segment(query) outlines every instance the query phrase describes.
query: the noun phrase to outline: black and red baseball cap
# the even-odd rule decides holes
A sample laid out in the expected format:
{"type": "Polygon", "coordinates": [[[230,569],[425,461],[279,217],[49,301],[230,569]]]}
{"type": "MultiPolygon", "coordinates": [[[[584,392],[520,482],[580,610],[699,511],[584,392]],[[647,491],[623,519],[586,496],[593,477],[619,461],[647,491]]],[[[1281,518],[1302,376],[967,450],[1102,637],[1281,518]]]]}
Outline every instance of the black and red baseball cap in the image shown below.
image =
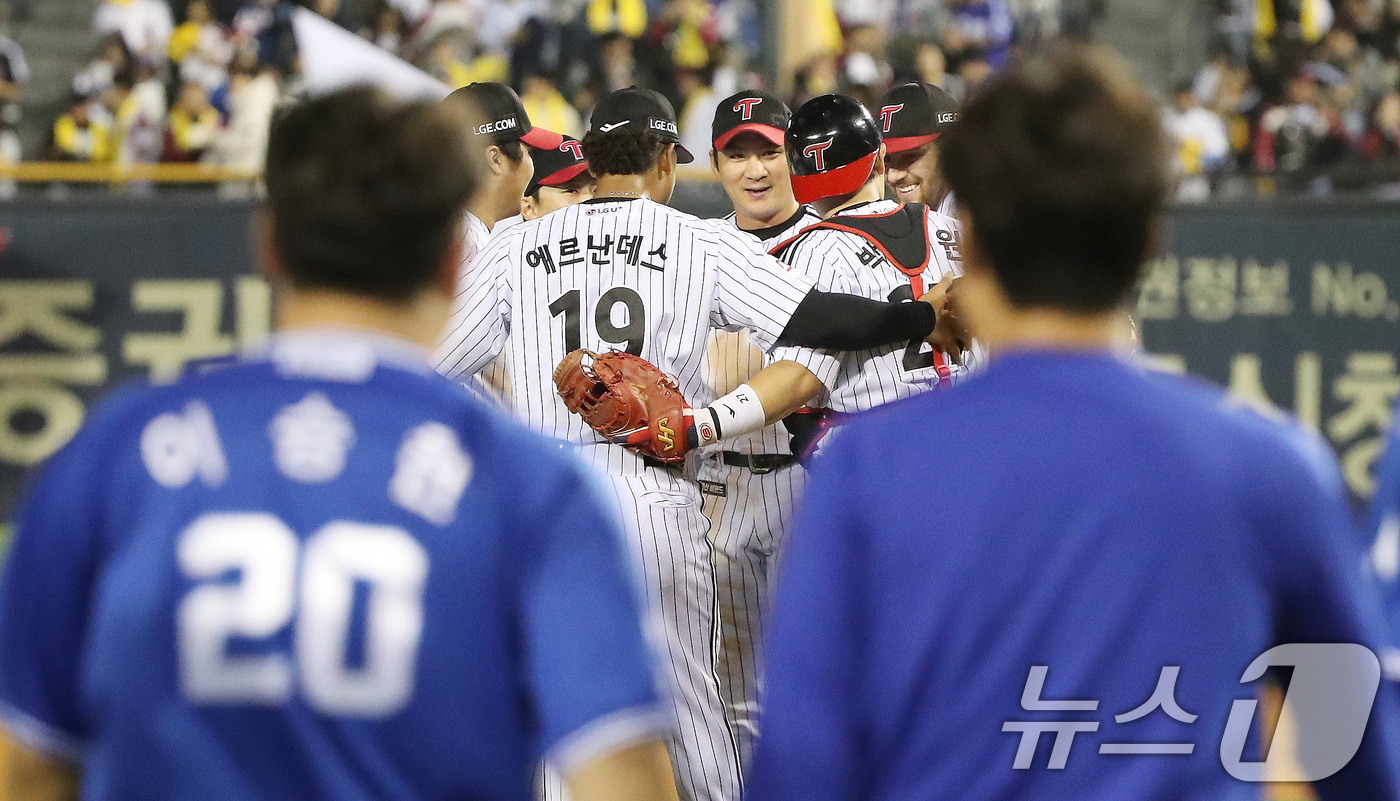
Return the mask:
{"type": "Polygon", "coordinates": [[[896,153],[922,147],[951,130],[958,122],[960,115],[958,102],[943,89],[926,83],[912,82],[895,87],[881,100],[881,124],[887,152],[896,153]]]}
{"type": "Polygon", "coordinates": [[[546,150],[559,147],[564,138],[560,134],[532,126],[519,96],[507,85],[491,82],[477,82],[455,90],[448,99],[464,99],[470,102],[484,121],[476,126],[474,133],[487,137],[494,145],[519,140],[532,147],[546,150]]]}
{"type": "Polygon", "coordinates": [[[562,142],[557,148],[549,149],[532,148],[531,153],[535,168],[534,173],[524,193],[527,196],[535,195],[543,185],[553,187],[568,183],[588,170],[588,165],[582,154],[581,142],[565,135],[562,142]]]}
{"type": "Polygon", "coordinates": [[[590,132],[605,134],[622,130],[637,132],[651,131],[663,141],[675,144],[678,163],[688,164],[694,161],[694,156],[681,143],[673,105],[662,95],[655,91],[633,87],[611,92],[600,99],[593,109],[590,119],[590,132]]]}
{"type": "Polygon", "coordinates": [[[855,192],[870,179],[882,140],[879,126],[866,108],[855,100],[846,96],[831,94],[812,98],[792,116],[785,139],[786,152],[791,170],[791,180],[796,199],[802,204],[855,192]]]}
{"type": "Polygon", "coordinates": [[[715,150],[723,150],[736,135],[746,132],[756,133],[775,145],[783,145],[787,128],[792,116],[792,110],[782,100],[768,93],[759,91],[743,91],[722,100],[717,106],[712,126],[712,142],[715,150]]]}

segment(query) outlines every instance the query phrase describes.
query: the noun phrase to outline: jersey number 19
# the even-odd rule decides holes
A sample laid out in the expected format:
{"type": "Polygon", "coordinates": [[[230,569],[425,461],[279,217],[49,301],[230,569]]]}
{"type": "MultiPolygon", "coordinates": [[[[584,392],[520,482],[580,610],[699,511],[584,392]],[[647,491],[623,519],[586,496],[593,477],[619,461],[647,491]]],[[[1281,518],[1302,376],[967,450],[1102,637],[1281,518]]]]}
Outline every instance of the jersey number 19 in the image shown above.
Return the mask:
{"type": "MultiPolygon", "coordinates": [[[[643,300],[639,294],[629,287],[620,286],[606,290],[599,299],[593,314],[594,328],[600,340],[615,345],[625,345],[625,352],[640,356],[644,345],[646,330],[646,316],[643,300]],[[626,309],[626,323],[620,326],[613,323],[614,310],[620,305],[626,309]]],[[[558,298],[547,307],[552,317],[564,316],[565,355],[582,347],[582,292],[574,288],[558,298]]]]}

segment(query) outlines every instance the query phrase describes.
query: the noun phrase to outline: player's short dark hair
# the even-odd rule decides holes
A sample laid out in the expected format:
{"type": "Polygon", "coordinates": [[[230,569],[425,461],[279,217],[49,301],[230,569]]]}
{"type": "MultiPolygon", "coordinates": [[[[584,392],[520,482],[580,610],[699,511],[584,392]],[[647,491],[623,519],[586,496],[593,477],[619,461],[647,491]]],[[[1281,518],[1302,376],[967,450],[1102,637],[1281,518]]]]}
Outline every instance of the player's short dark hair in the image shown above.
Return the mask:
{"type": "Polygon", "coordinates": [[[960,125],[940,140],[944,173],[961,209],[970,217],[980,255],[989,262],[1009,300],[1019,308],[1048,307],[1077,312],[1107,311],[1125,302],[1148,255],[1168,191],[1167,147],[1158,106],[1148,97],[1120,59],[1103,48],[1064,43],[1032,55],[995,79],[963,109],[960,125]]]}
{"type": "Polygon", "coordinates": [[[650,131],[621,130],[604,134],[594,131],[587,132],[582,140],[583,153],[592,173],[597,176],[610,175],[641,175],[654,168],[667,144],[656,134],[650,131]]]}
{"type": "Polygon", "coordinates": [[[497,144],[497,146],[506,157],[513,163],[519,163],[524,159],[525,152],[523,143],[519,140],[511,140],[497,144]]]}
{"type": "Polygon", "coordinates": [[[267,208],[272,216],[275,248],[291,281],[301,287],[333,289],[390,300],[406,300],[429,286],[450,247],[466,203],[477,187],[477,167],[471,153],[471,123],[463,107],[436,103],[403,103],[369,87],[356,87],[302,103],[280,114],[273,122],[266,159],[267,208]]]}

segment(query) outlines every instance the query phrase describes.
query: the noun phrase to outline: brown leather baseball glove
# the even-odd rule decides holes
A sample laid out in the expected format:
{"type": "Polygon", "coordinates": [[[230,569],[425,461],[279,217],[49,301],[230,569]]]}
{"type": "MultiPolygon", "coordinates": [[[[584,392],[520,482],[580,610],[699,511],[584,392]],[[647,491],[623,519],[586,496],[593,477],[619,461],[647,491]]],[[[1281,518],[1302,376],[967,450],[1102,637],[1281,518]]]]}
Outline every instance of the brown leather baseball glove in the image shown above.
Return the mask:
{"type": "Polygon", "coordinates": [[[567,355],[554,371],[553,378],[561,398],[571,412],[579,414],[588,425],[611,442],[666,463],[680,463],[690,449],[687,404],[674,380],[648,361],[632,354],[615,350],[600,354],[587,350],[575,350],[567,355]]]}

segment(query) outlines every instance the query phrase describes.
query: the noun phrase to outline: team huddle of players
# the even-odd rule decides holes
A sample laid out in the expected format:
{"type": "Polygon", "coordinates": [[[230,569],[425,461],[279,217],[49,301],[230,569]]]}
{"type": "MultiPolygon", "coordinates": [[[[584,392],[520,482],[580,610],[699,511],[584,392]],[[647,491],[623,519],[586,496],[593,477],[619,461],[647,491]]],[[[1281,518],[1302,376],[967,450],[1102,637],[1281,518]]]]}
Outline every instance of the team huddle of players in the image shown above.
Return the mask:
{"type": "MultiPolygon", "coordinates": [[[[443,373],[481,388],[533,428],[577,446],[611,486],[662,621],[681,725],[670,744],[679,786],[692,800],[736,798],[754,741],[761,674],[757,662],[770,581],[806,477],[801,463],[827,431],[852,414],[961,380],[982,358],[961,327],[945,292],[960,269],[959,237],[950,197],[938,175],[938,137],[958,121],[956,103],[938,87],[911,83],[892,90],[876,117],[849,97],[817,97],[795,112],[766,92],[742,92],[721,101],[715,113],[710,160],[735,211],[722,221],[701,220],[667,207],[676,164],[694,159],[678,144],[672,107],[658,94],[636,89],[618,91],[599,102],[583,143],[567,139],[529,150],[535,166],[517,218],[495,223],[488,238],[474,242],[438,368],[443,373]],[[671,469],[603,441],[556,399],[551,374],[562,357],[579,348],[627,350],[677,377],[684,397],[699,411],[692,435],[703,450],[690,469],[671,469]],[[792,331],[813,289],[832,302],[855,298],[894,304],[941,296],[933,332],[889,336],[872,325],[860,341],[832,342],[830,331],[792,331]]],[[[485,112],[494,137],[485,155],[495,165],[513,137],[542,137],[504,87],[477,84],[458,91],[485,112]]],[[[499,208],[508,208],[512,186],[503,182],[499,208]]]]}
{"type": "MultiPolygon", "coordinates": [[[[266,201],[251,226],[257,260],[278,293],[277,330],[262,350],[195,367],[174,384],[117,393],[42,471],[21,508],[0,591],[0,768],[8,798],[125,801],[290,799],[733,801],[744,797],[747,760],[753,798],[1255,798],[1221,768],[1228,749],[1188,747],[1135,761],[1065,758],[1074,736],[1100,723],[1022,715],[1066,711],[1133,709],[1143,676],[1161,674],[1138,735],[1169,740],[1199,715],[1210,733],[1233,727],[1240,669],[1277,641],[1379,644],[1372,601],[1332,474],[1315,443],[1179,378],[1151,374],[1116,355],[1122,311],[1157,230],[1168,184],[1158,110],[1115,60],[1092,49],[1067,48],[1015,65],[968,105],[965,120],[940,91],[914,83],[894,89],[875,114],[845,96],[820,96],[793,112],[765,93],[740,93],[719,105],[710,160],[736,210],[727,220],[704,220],[668,207],[685,151],[669,104],[657,93],[627,88],[602,97],[580,142],[534,128],[507,86],[474,83],[445,102],[398,102],[368,87],[343,90],[287,109],[269,135],[266,201]],[[625,351],[670,375],[689,407],[671,431],[695,450],[685,463],[664,462],[601,435],[563,405],[553,379],[559,363],[580,349],[625,351]],[[786,559],[767,672],[758,662],[773,574],[786,559]],[[783,553],[809,461],[821,462],[800,537],[783,553]],[[937,168],[943,146],[968,226],[962,233],[937,168]],[[1048,771],[1027,771],[1041,733],[1056,732],[1048,771]],[[1000,359],[989,366],[961,317],[965,306],[1000,359]]],[[[1395,688],[1383,686],[1356,764],[1317,787],[1325,799],[1400,798],[1395,688]]],[[[1340,677],[1344,701],[1365,688],[1340,677]]]]}

